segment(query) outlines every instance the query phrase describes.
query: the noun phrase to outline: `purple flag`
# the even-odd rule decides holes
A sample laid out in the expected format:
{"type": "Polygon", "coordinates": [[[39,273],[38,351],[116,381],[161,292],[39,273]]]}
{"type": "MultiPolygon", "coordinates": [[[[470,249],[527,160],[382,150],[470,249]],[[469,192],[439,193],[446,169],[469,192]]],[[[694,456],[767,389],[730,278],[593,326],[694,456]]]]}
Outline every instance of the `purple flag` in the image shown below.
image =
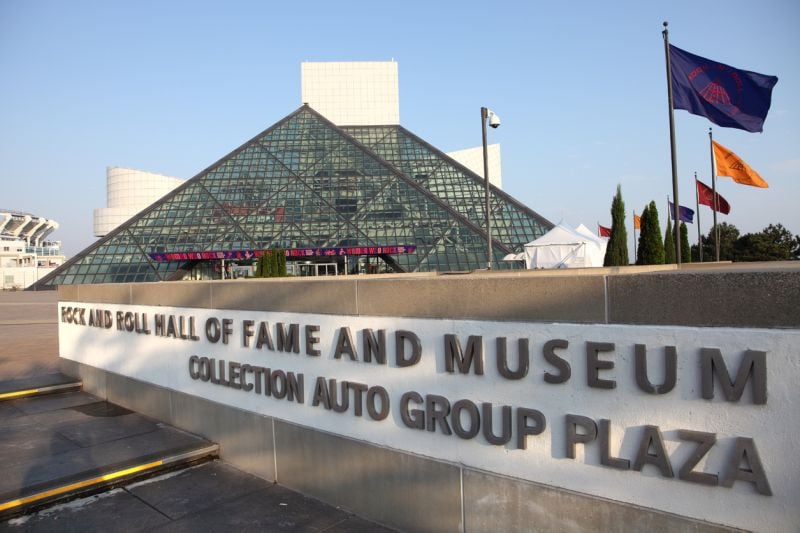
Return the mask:
{"type": "Polygon", "coordinates": [[[772,89],[778,81],[777,77],[739,69],[689,53],[670,44],[669,49],[673,95],[673,108],[683,109],[693,114],[705,117],[718,126],[742,129],[751,132],[761,132],[770,106],[772,89]]]}
{"type": "MultiPolygon", "coordinates": [[[[688,223],[693,223],[694,212],[695,211],[691,209],[684,206],[679,206],[679,217],[681,221],[688,223]]],[[[671,218],[674,213],[674,204],[670,200],[669,205],[669,212],[671,218]]]]}

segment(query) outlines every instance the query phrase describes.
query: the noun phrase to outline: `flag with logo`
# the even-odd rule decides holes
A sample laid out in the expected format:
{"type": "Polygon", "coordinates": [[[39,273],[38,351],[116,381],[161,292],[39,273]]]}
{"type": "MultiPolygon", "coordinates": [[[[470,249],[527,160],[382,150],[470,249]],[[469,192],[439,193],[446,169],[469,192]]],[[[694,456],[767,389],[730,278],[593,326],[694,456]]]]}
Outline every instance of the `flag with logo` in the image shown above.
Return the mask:
{"type": "Polygon", "coordinates": [[[717,176],[731,177],[736,182],[740,184],[764,188],[768,188],[768,183],[754,170],[737,155],[733,152],[715,141],[712,141],[716,172],[717,176]]]}
{"type": "MultiPolygon", "coordinates": [[[[679,206],[679,220],[688,223],[693,223],[694,210],[684,206],[679,206]]],[[[674,204],[669,200],[669,213],[671,217],[674,213],[674,204]]]]}
{"type": "MultiPolygon", "coordinates": [[[[698,196],[698,204],[708,206],[714,209],[713,197],[713,190],[702,182],[696,179],[696,181],[698,196]]],[[[717,211],[724,214],[730,214],[730,205],[722,196],[717,193],[717,211]]]]}
{"type": "Polygon", "coordinates": [[[633,214],[633,219],[634,229],[641,229],[641,216],[633,214]]]}
{"type": "Polygon", "coordinates": [[[599,236],[604,237],[608,237],[610,238],[612,234],[612,229],[598,224],[598,232],[599,236]]]}
{"type": "Polygon", "coordinates": [[[705,117],[718,126],[742,129],[751,132],[763,132],[763,123],[770,108],[772,91],[778,80],[776,76],[765,75],[740,69],[695,55],[669,44],[669,56],[670,60],[674,108],[686,110],[693,114],[705,117]]]}

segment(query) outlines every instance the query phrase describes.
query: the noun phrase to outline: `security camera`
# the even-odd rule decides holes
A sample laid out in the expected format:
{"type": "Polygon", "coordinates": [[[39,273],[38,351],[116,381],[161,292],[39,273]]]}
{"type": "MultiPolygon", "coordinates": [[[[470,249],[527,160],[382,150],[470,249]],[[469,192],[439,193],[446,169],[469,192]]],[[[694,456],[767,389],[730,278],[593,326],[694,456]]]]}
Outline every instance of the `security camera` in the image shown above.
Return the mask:
{"type": "Polygon", "coordinates": [[[501,123],[500,119],[497,114],[493,113],[495,112],[490,112],[489,121],[489,126],[495,129],[499,127],[501,123]]]}

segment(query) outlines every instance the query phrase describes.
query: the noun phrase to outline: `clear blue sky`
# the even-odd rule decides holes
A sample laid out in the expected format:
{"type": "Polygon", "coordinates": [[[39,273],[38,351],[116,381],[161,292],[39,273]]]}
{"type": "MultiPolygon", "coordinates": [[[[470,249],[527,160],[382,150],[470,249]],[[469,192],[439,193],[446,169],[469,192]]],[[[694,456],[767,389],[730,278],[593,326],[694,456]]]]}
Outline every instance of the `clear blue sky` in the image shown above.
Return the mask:
{"type": "MultiPolygon", "coordinates": [[[[401,124],[446,152],[481,144],[479,108],[488,105],[502,117],[502,128],[490,131],[490,141],[502,144],[504,190],[555,223],[610,224],[610,204],[617,184],[621,184],[628,214],[653,199],[658,203],[663,227],[671,179],[662,20],[670,21],[670,43],[698,55],[779,78],[762,135],[714,126],[714,138],[736,152],[769,182],[770,189],[749,188],[720,177],[717,190],[733,205],[731,215],[719,217],[746,232],[758,232],[770,223],[782,222],[792,233],[800,233],[800,6],[798,0],[706,2],[687,1],[573,2],[393,2],[139,1],[135,2],[0,0],[0,207],[19,209],[58,220],[62,227],[53,235],[71,256],[93,242],[92,210],[105,205],[105,167],[122,166],[189,178],[300,106],[300,62],[395,59],[399,62],[401,124]]],[[[708,120],[675,111],[681,204],[694,207],[693,173],[709,183],[708,120]]],[[[711,226],[711,209],[701,208],[702,233],[711,226]]],[[[696,241],[696,226],[690,226],[690,241],[696,241]]]]}

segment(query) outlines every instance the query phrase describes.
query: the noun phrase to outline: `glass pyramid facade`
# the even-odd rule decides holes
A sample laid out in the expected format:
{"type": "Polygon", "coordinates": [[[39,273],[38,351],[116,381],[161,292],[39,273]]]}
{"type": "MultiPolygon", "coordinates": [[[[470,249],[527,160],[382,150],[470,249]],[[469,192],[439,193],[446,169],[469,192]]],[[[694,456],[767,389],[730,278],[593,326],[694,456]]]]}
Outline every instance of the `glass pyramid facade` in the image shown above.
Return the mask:
{"type": "MultiPolygon", "coordinates": [[[[343,127],[344,130],[409,177],[413,179],[473,223],[483,228],[485,224],[485,184],[483,177],[476,175],[421,139],[400,126],[386,126],[382,127],[366,126],[362,127],[343,127]]],[[[553,227],[551,223],[501,190],[492,187],[490,191],[493,242],[498,241],[510,247],[516,252],[521,252],[525,244],[543,235],[553,227]]]]}
{"type": "MultiPolygon", "coordinates": [[[[388,271],[460,271],[481,268],[486,264],[487,236],[484,227],[483,180],[400,126],[338,127],[305,105],[180,186],[42,279],[38,285],[139,282],[179,279],[188,271],[220,258],[247,260],[269,248],[287,248],[290,260],[317,261],[346,253],[380,258],[388,271]]],[[[520,252],[524,244],[546,233],[553,225],[500,190],[492,188],[493,250],[496,268],[510,265],[501,261],[507,254],[520,252]]]]}

